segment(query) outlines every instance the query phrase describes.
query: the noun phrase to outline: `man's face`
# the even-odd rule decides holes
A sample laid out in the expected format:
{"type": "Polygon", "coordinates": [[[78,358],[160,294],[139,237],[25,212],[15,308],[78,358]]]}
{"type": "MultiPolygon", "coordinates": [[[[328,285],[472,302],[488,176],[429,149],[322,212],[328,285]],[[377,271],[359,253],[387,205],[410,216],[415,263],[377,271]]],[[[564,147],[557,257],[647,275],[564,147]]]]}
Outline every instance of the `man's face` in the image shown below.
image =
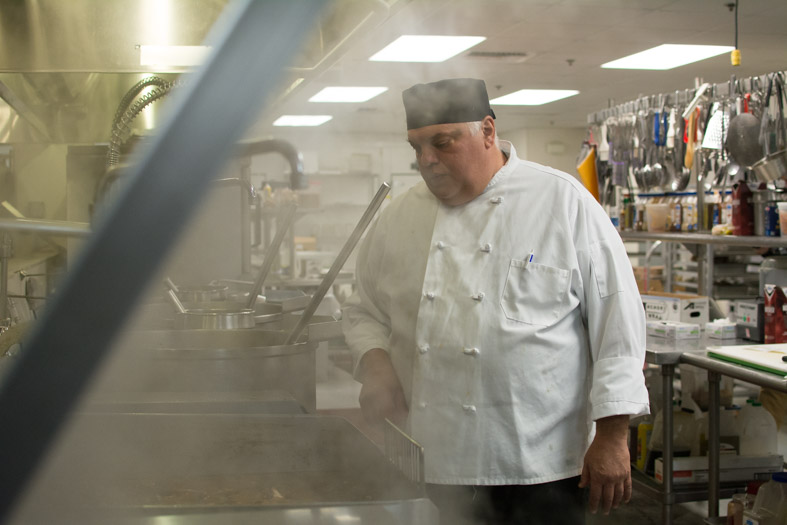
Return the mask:
{"type": "Polygon", "coordinates": [[[408,141],[415,151],[420,172],[430,191],[444,204],[454,206],[469,202],[483,191],[492,175],[484,173],[485,157],[488,153],[488,146],[494,142],[494,138],[489,138],[486,125],[476,135],[472,135],[467,123],[439,124],[408,130],[408,141]]]}

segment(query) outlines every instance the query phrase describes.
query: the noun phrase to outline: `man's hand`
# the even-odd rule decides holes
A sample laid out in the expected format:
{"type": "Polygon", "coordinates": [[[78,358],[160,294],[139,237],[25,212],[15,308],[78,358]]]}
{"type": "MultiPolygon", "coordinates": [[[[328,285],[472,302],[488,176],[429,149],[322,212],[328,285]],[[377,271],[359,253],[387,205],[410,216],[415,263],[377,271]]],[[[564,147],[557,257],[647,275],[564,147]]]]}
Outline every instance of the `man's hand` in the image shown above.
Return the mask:
{"type": "Polygon", "coordinates": [[[597,513],[600,504],[604,514],[609,514],[610,508],[617,508],[622,501],[627,503],[631,499],[632,489],[630,458],[627,442],[629,416],[621,415],[601,419],[596,422],[596,435],[585,456],[581,479],[579,487],[589,487],[589,509],[593,514],[597,513]]]}
{"type": "Polygon", "coordinates": [[[382,423],[386,417],[399,426],[403,426],[406,420],[408,410],[403,390],[389,357],[388,353],[378,347],[365,353],[360,363],[362,386],[359,399],[362,413],[366,421],[373,424],[382,423]]]}

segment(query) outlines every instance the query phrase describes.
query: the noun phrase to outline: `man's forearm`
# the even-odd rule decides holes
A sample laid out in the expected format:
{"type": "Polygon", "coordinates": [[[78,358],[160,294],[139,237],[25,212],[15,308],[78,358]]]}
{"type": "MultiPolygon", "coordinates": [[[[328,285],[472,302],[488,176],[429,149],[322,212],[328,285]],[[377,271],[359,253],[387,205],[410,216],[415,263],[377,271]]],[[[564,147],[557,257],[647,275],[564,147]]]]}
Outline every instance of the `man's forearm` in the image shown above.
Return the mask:
{"type": "Polygon", "coordinates": [[[388,372],[393,370],[393,365],[387,352],[380,348],[375,348],[368,351],[363,355],[359,364],[359,378],[361,383],[365,382],[367,377],[374,376],[375,374],[388,372]]]}
{"type": "Polygon", "coordinates": [[[603,418],[596,420],[596,436],[609,440],[621,440],[626,441],[628,437],[628,425],[630,417],[629,415],[617,415],[603,418]]]}

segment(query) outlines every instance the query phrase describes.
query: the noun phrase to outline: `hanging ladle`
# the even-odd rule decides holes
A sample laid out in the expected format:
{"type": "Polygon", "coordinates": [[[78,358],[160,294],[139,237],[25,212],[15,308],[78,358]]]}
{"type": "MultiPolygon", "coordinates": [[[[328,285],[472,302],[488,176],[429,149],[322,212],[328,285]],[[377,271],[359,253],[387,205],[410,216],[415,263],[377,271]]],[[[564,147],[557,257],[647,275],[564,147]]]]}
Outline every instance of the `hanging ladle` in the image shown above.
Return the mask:
{"type": "Polygon", "coordinates": [[[318,288],[295,327],[287,338],[286,345],[294,344],[298,339],[310,321],[322,300],[357,243],[390,190],[390,185],[384,182],[380,187],[358,223],[329,270],[323,278],[318,288]]]}

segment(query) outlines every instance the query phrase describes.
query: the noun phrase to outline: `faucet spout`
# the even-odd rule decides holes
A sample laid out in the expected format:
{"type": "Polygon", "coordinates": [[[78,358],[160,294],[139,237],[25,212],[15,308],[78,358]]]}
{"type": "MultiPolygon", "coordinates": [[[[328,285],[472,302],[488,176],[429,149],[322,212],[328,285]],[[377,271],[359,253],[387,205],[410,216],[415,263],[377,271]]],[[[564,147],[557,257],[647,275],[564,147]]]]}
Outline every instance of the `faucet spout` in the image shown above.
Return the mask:
{"type": "Polygon", "coordinates": [[[245,156],[275,152],[281,154],[288,162],[290,166],[290,189],[302,189],[305,184],[303,161],[302,154],[289,142],[279,139],[267,139],[261,141],[241,143],[236,151],[236,156],[245,156]]]}

